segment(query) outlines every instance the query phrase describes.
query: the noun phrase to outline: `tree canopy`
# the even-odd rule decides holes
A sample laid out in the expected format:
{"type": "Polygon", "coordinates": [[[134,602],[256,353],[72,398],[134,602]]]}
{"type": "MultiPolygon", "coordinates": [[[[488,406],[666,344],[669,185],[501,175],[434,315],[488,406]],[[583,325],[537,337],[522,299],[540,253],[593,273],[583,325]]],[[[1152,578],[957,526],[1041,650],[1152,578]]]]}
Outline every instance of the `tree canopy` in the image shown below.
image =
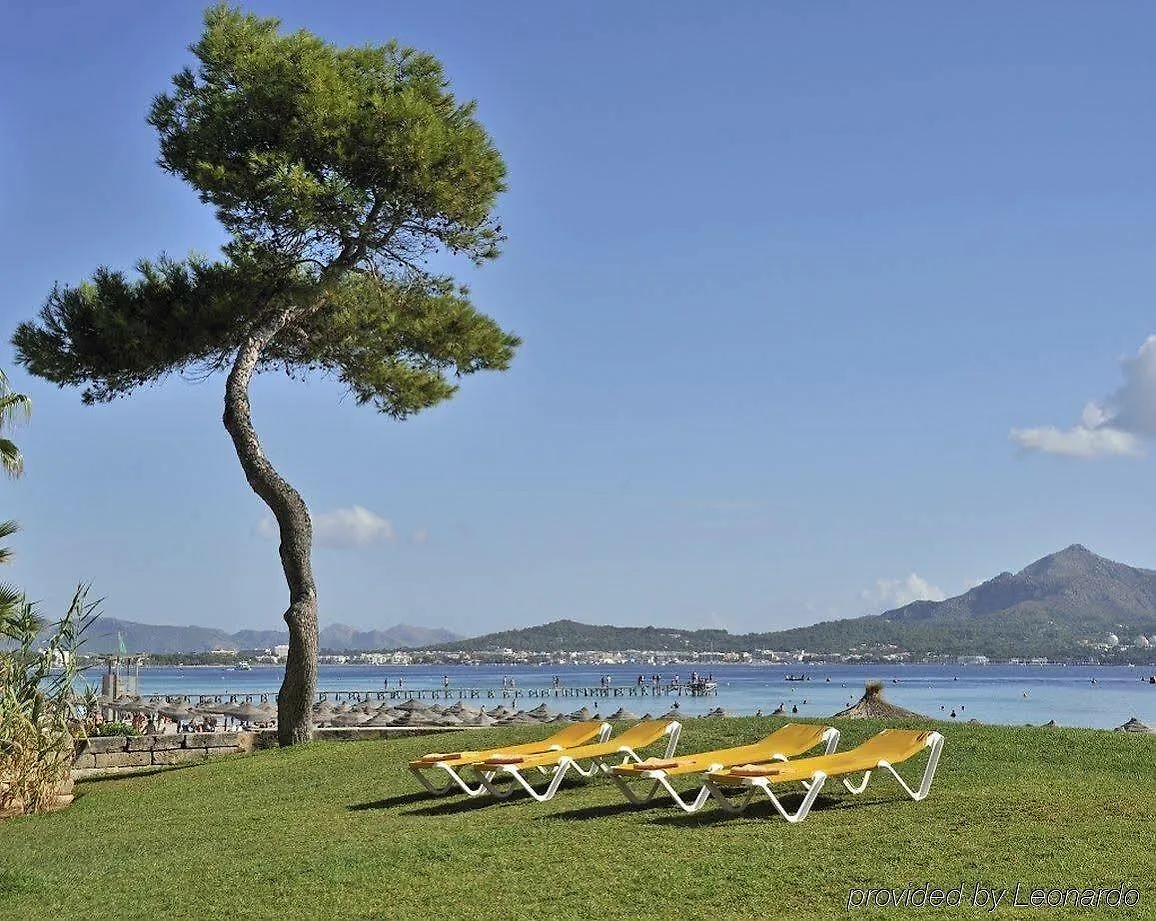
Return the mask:
{"type": "Polygon", "coordinates": [[[225,368],[255,326],[284,311],[284,327],[261,352],[258,369],[280,368],[296,376],[314,371],[338,377],[360,401],[399,418],[451,397],[456,375],[507,367],[519,340],[473,306],[467,289],[428,268],[428,258],[437,251],[459,254],[479,263],[497,257],[503,235],[491,212],[505,182],[505,164],[475,115],[475,103],[456,101],[437,58],[393,42],[377,47],[338,48],[305,31],[280,35],[277,20],[248,15],[222,5],[207,11],[205,33],[192,49],[201,66],[177,73],[171,91],[155,98],[148,120],[159,132],[162,168],[189,181],[231,234],[222,258],[157,259],[138,263],[136,276],[104,267],[80,285],[55,285],[36,323],[22,323],[13,336],[19,359],[32,373],[64,386],[82,386],[86,403],[111,400],[176,372],[206,373],[225,368]]]}

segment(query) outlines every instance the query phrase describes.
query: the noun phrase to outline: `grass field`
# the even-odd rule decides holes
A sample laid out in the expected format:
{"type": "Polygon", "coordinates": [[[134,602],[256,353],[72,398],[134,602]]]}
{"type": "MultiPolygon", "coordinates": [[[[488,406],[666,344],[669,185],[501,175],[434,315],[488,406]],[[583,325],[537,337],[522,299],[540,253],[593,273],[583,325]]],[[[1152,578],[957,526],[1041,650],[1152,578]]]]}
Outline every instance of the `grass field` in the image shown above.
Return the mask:
{"type": "MultiPolygon", "coordinates": [[[[1128,885],[1140,890],[1140,905],[1130,909],[1050,909],[1045,917],[1155,917],[1156,738],[1109,732],[951,725],[931,796],[916,804],[882,776],[857,798],[830,782],[806,822],[791,827],[764,801],[737,818],[710,807],[691,817],[664,805],[631,808],[607,780],[571,784],[545,805],[521,797],[501,803],[421,794],[403,764],[433,747],[496,744],[538,738],[545,730],[474,730],[470,735],[352,743],[323,743],[220,760],[155,774],[79,785],[77,802],[64,812],[0,822],[0,918],[7,919],[418,919],[721,919],[895,917],[911,909],[846,909],[851,887],[964,886],[964,906],[941,910],[954,919],[993,915],[970,904],[975,887],[1052,887],[1128,885]]],[[[688,719],[680,752],[743,743],[774,729],[777,719],[688,719]]],[[[845,749],[883,727],[869,720],[841,724],[845,749]]],[[[1039,909],[995,913],[1038,915],[1039,909]]]]}

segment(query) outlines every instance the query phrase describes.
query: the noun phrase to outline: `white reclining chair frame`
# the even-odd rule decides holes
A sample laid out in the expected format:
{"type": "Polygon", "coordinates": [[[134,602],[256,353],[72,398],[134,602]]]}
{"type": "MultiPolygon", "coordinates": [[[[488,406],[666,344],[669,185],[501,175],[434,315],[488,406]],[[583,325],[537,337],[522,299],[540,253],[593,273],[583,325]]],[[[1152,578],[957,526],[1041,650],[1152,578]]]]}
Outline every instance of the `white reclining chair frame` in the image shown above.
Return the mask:
{"type": "MultiPolygon", "coordinates": [[[[738,813],[743,811],[758,791],[765,793],[781,816],[792,824],[800,822],[806,817],[827,778],[827,774],[818,769],[808,781],[800,781],[807,792],[796,811],[792,813],[786,809],[774,792],[771,780],[759,776],[735,778],[739,785],[749,787],[748,791],[741,799],[731,800],[723,791],[722,787],[708,777],[705,784],[708,796],[715,799],[719,806],[730,813],[738,813]]],[[[913,790],[887,760],[880,760],[874,769],[866,770],[858,784],[844,777],[840,778],[843,785],[852,795],[858,795],[866,789],[873,770],[886,770],[895,778],[903,790],[915,801],[921,801],[928,795],[944,743],[944,737],[938,732],[930,732],[925,746],[931,750],[918,790],[913,790]]]]}
{"type": "MultiPolygon", "coordinates": [[[[687,800],[672,785],[665,770],[657,769],[637,773],[636,778],[654,781],[647,793],[641,794],[631,787],[631,779],[612,773],[610,775],[628,800],[635,805],[645,805],[665,790],[679,808],[688,813],[693,813],[702,808],[711,797],[711,793],[707,784],[702,784],[693,799],[687,800]]],[[[824,755],[829,755],[835,752],[840,738],[840,730],[829,726],[822,737],[826,744],[824,755]]],[[[718,770],[726,766],[720,763],[709,763],[701,769],[703,774],[718,770]]],[[[770,757],[766,761],[790,761],[787,756],[777,753],[770,757]]]]}
{"type": "MultiPolygon", "coordinates": [[[[455,787],[470,797],[483,796],[487,791],[483,781],[485,776],[478,771],[479,781],[472,785],[461,774],[459,769],[476,766],[467,761],[457,765],[447,762],[439,761],[418,767],[411,765],[409,769],[427,791],[434,795],[444,795],[455,791],[455,787]],[[450,777],[443,785],[437,785],[430,780],[426,773],[437,769],[444,770],[450,777]]],[[[605,743],[612,732],[611,723],[602,722],[596,743],[605,743]]],[[[535,754],[541,754],[561,750],[563,746],[555,744],[535,754]]],[[[539,768],[541,774],[550,774],[547,769],[539,768]]],[[[596,744],[592,742],[583,744],[596,744]]]]}
{"type": "MultiPolygon", "coordinates": [[[[553,768],[551,780],[544,790],[540,791],[534,788],[522,774],[517,764],[493,766],[494,770],[481,771],[481,764],[472,768],[478,776],[481,784],[493,797],[504,799],[516,792],[519,786],[539,803],[553,799],[567,773],[572,769],[583,778],[590,778],[602,773],[612,776],[609,769],[614,765],[607,764],[607,759],[620,755],[624,756],[622,763],[633,761],[637,763],[643,760],[631,746],[625,745],[618,748],[615,752],[593,758],[588,768],[583,768],[579,761],[564,755],[553,768]],[[512,780],[515,784],[499,785],[500,780],[512,780]]],[[[673,758],[681,732],[681,723],[672,720],[664,733],[669,738],[663,758],[673,758]]],[[[551,768],[537,766],[540,774],[551,774],[551,768]]]]}

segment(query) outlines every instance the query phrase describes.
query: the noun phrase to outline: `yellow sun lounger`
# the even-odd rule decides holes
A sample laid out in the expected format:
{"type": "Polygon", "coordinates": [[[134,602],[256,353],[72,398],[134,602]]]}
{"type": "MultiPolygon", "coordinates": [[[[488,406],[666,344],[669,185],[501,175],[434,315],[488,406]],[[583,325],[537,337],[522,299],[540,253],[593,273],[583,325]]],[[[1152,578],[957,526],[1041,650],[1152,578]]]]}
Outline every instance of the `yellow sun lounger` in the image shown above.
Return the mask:
{"type": "Polygon", "coordinates": [[[681,756],[675,759],[649,758],[641,762],[624,764],[611,768],[610,775],[628,800],[637,806],[648,802],[665,790],[679,807],[689,813],[697,812],[710,798],[708,787],[702,786],[693,799],[684,799],[670,782],[670,777],[696,775],[744,764],[788,760],[826,742],[826,754],[834,753],[841,735],[836,728],[805,724],[786,724],[760,741],[747,745],[681,756]],[[640,794],[629,784],[640,779],[652,782],[646,792],[640,794]]]}
{"type": "Polygon", "coordinates": [[[459,774],[460,770],[477,764],[492,756],[500,754],[535,754],[560,750],[565,748],[583,745],[596,738],[603,743],[611,733],[610,723],[592,721],[569,724],[549,737],[537,741],[477,751],[462,751],[443,753],[432,753],[410,762],[409,769],[428,792],[438,795],[452,791],[455,786],[470,796],[482,795],[486,790],[481,783],[470,784],[459,774]],[[443,771],[450,776],[442,786],[431,782],[428,772],[443,771]]]}
{"type": "Polygon", "coordinates": [[[773,764],[748,764],[711,772],[706,775],[707,793],[729,812],[741,812],[760,789],[768,796],[777,810],[788,822],[795,823],[805,819],[827,777],[839,777],[848,791],[857,795],[865,789],[873,770],[886,770],[893,775],[907,794],[918,802],[928,795],[945,739],[939,732],[887,729],[855,748],[839,753],[773,764]],[[931,751],[918,789],[913,791],[892,766],[909,760],[926,749],[931,751]],[[786,811],[772,788],[774,784],[800,782],[807,792],[795,813],[786,811]],[[747,793],[740,800],[732,801],[722,790],[727,787],[748,787],[747,793]],[[864,774],[857,784],[849,780],[848,775],[864,774]]]}
{"type": "Polygon", "coordinates": [[[669,738],[664,757],[671,758],[676,748],[682,725],[677,720],[642,721],[608,741],[538,754],[519,754],[505,751],[471,767],[487,791],[498,798],[506,798],[520,787],[541,803],[554,797],[568,771],[572,769],[582,777],[592,777],[600,772],[608,773],[610,768],[606,760],[622,754],[624,761],[642,761],[636,750],[658,743],[664,736],[669,738]],[[553,772],[549,783],[541,792],[531,785],[522,772],[535,768],[541,773],[553,772]],[[584,769],[580,762],[588,759],[591,764],[584,769]],[[508,780],[514,784],[504,784],[508,780]]]}

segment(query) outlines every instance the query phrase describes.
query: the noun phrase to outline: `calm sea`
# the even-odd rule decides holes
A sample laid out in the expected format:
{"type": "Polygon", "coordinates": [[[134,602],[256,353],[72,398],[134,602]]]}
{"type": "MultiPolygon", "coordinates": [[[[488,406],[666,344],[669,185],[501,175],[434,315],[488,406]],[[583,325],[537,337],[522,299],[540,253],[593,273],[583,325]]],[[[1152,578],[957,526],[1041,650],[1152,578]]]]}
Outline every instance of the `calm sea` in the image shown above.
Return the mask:
{"type": "MultiPolygon", "coordinates": [[[[779,705],[806,717],[825,717],[859,700],[867,680],[884,681],[886,698],[895,704],[930,716],[950,719],[952,709],[960,721],[975,718],[983,722],[1016,725],[1054,720],[1062,725],[1113,729],[1133,716],[1156,728],[1156,686],[1146,683],[1152,669],[1120,667],[1010,666],[833,665],[795,666],[718,665],[702,669],[719,684],[716,696],[619,697],[601,700],[566,697],[545,700],[550,709],[566,713],[585,705],[606,715],[621,706],[637,714],[665,712],[676,699],[687,715],[699,714],[720,706],[732,715],[768,714],[779,705]],[[807,682],[787,682],[786,674],[806,674],[807,682]]],[[[452,687],[501,689],[503,678],[512,678],[519,689],[548,688],[556,675],[569,687],[597,686],[601,675],[610,675],[612,688],[636,684],[640,667],[353,666],[322,666],[319,675],[319,690],[331,692],[381,690],[386,684],[393,690],[402,679],[406,689],[440,688],[446,675],[452,687]]],[[[143,694],[275,694],[281,682],[281,667],[255,665],[250,672],[221,667],[151,668],[139,672],[143,694]]],[[[686,684],[692,667],[645,668],[647,679],[657,671],[666,684],[677,673],[686,684]]],[[[540,699],[522,697],[518,701],[526,710],[544,702],[540,699]]],[[[490,707],[501,702],[500,698],[480,701],[490,707]]],[[[94,671],[89,680],[100,680],[94,671]]]]}

